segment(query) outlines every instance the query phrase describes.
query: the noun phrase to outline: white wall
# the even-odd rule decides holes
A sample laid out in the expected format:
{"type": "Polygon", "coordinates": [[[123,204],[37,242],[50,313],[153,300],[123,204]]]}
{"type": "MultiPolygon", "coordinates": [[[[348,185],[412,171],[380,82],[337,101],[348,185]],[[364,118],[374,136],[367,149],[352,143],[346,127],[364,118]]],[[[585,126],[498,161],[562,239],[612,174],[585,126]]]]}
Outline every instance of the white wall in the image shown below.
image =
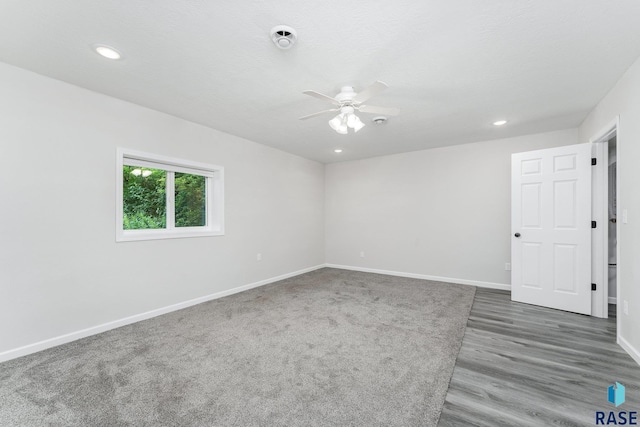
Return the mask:
{"type": "Polygon", "coordinates": [[[86,90],[0,63],[0,354],[29,344],[167,306],[324,263],[324,165],[167,115],[86,90]],[[115,163],[117,146],[224,166],[226,183],[226,236],[115,243],[115,163]],[[263,254],[262,262],[256,262],[257,251],[263,254]]]}
{"type": "Polygon", "coordinates": [[[636,359],[640,364],[640,194],[637,187],[640,182],[640,111],[640,58],[630,68],[613,88],[588,116],[579,129],[580,142],[587,142],[609,124],[618,116],[620,121],[617,138],[618,197],[618,219],[622,218],[622,211],[626,209],[628,213],[628,224],[619,221],[620,226],[618,236],[618,268],[619,292],[617,296],[618,304],[626,300],[629,305],[629,314],[618,316],[618,330],[620,342],[636,359]]]}
{"type": "Polygon", "coordinates": [[[168,306],[325,263],[507,285],[510,273],[503,269],[510,256],[510,153],[585,142],[619,114],[619,208],[628,210],[630,223],[620,226],[620,299],[629,301],[629,314],[619,317],[622,344],[639,358],[640,340],[640,244],[640,199],[634,187],[640,180],[640,119],[640,62],[636,62],[578,129],[420,151],[351,162],[323,165],[186,121],[0,63],[0,355],[16,348],[168,306]],[[226,236],[218,237],[115,243],[115,150],[117,146],[225,166],[226,183],[226,236]],[[256,262],[256,252],[263,253],[263,262],[256,262]]]}
{"type": "Polygon", "coordinates": [[[505,270],[505,263],[510,261],[510,167],[512,153],[577,143],[577,130],[555,132],[427,150],[349,162],[326,165],[326,260],[330,264],[439,277],[465,282],[509,286],[511,273],[505,270]]]}

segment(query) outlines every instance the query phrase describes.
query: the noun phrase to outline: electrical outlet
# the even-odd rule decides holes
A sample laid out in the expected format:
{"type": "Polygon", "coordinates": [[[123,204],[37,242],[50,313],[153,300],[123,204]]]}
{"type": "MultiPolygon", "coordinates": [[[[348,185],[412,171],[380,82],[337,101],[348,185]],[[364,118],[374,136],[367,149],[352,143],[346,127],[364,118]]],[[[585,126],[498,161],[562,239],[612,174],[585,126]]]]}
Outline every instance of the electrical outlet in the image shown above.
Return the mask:
{"type": "Polygon", "coordinates": [[[363,258],[365,257],[365,255],[364,251],[361,251],[360,253],[360,257],[363,258]]]}
{"type": "Polygon", "coordinates": [[[262,259],[262,255],[261,253],[257,253],[257,261],[261,261],[262,259]]]}
{"type": "Polygon", "coordinates": [[[625,225],[626,224],[628,223],[628,211],[627,209],[623,209],[622,214],[622,221],[625,225]]]}
{"type": "Polygon", "coordinates": [[[511,263],[505,263],[505,271],[511,271],[511,263]]]}
{"type": "Polygon", "coordinates": [[[629,301],[625,300],[623,302],[623,313],[626,315],[630,314],[628,312],[628,302],[629,301]]]}

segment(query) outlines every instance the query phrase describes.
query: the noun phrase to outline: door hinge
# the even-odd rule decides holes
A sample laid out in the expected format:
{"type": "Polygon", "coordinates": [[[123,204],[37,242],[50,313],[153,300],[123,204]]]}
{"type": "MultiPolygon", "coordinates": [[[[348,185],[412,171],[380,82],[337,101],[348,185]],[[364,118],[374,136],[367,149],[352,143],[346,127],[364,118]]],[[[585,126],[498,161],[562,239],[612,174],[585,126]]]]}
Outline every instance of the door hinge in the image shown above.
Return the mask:
{"type": "Polygon", "coordinates": [[[591,289],[592,291],[596,291],[597,287],[598,286],[594,283],[591,284],[591,289]]]}
{"type": "Polygon", "coordinates": [[[595,221],[591,221],[591,228],[596,228],[597,226],[597,222],[595,221]]]}
{"type": "Polygon", "coordinates": [[[597,159],[595,158],[591,158],[591,165],[596,165],[597,163],[597,159]]]}

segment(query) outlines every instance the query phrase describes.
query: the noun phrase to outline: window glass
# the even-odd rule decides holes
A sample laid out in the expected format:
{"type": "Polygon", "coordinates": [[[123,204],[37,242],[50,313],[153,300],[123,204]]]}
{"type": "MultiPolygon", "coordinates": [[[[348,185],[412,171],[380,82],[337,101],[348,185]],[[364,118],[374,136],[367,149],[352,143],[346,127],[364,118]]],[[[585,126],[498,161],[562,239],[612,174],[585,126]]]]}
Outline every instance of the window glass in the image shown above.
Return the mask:
{"type": "Polygon", "coordinates": [[[166,182],[167,172],[163,170],[125,165],[123,169],[123,230],[148,229],[166,229],[166,182]]]}
{"type": "Polygon", "coordinates": [[[206,226],[206,177],[199,175],[175,172],[175,227],[199,227],[206,226]]]}

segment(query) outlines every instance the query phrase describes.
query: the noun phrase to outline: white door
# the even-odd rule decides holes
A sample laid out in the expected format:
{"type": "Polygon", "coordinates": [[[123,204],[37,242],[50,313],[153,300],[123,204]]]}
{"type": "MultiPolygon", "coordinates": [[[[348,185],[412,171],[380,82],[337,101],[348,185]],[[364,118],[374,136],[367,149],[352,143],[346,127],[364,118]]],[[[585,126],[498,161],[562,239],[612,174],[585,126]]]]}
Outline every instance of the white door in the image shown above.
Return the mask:
{"type": "Polygon", "coordinates": [[[584,314],[591,314],[591,143],[512,154],[512,237],[511,253],[512,263],[512,300],[584,314]]]}

